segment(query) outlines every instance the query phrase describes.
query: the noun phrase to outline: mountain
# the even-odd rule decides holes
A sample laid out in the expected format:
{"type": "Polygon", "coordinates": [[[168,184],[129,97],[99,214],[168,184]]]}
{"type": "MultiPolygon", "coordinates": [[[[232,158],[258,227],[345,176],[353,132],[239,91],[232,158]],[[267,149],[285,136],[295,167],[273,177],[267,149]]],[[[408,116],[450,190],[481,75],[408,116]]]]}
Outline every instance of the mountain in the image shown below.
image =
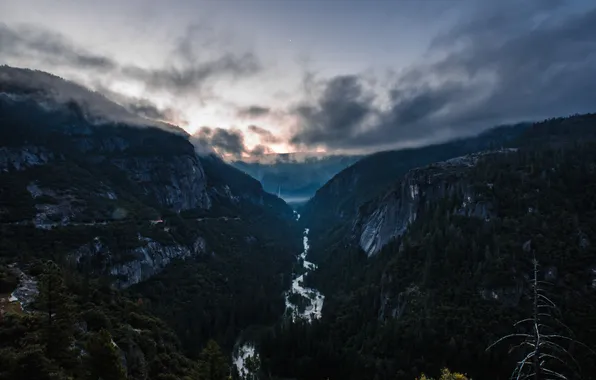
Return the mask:
{"type": "MultiPolygon", "coordinates": [[[[464,178],[468,169],[476,166],[480,160],[486,160],[495,155],[503,155],[515,153],[516,148],[499,150],[476,153],[439,162],[420,168],[412,169],[388,192],[381,197],[369,202],[361,207],[354,223],[354,231],[359,237],[359,246],[369,257],[379,252],[386,244],[405,233],[410,225],[415,222],[419,214],[424,213],[425,209],[432,208],[434,203],[442,199],[456,197],[463,199],[460,207],[454,210],[455,214],[487,220],[491,218],[493,206],[484,200],[478,199],[471,184],[464,178]]],[[[491,183],[487,183],[488,188],[495,186],[491,183]]]]}
{"type": "MultiPolygon", "coordinates": [[[[2,146],[0,150],[0,168],[2,172],[2,204],[0,216],[2,222],[45,230],[55,227],[74,227],[123,225],[136,220],[146,223],[148,230],[163,230],[163,226],[153,228],[168,213],[214,217],[237,213],[244,208],[257,205],[289,220],[293,214],[282,200],[265,192],[260,183],[215,157],[200,157],[182,131],[150,124],[140,125],[141,119],[123,112],[104,118],[98,111],[119,109],[98,94],[88,93],[81,103],[66,99],[69,94],[79,97],[86,90],[48,74],[4,67],[1,74],[11,79],[2,83],[0,98],[0,114],[2,146]],[[39,81],[39,89],[32,87],[39,81]]],[[[141,246],[156,246],[148,252],[130,253],[140,259],[121,264],[125,267],[114,267],[114,258],[110,258],[113,266],[106,270],[131,278],[123,281],[133,283],[145,278],[177,256],[188,256],[205,251],[203,237],[191,235],[183,237],[190,245],[168,246],[143,238],[141,246]],[[167,251],[166,257],[154,256],[167,251]]],[[[97,249],[107,249],[99,238],[88,241],[97,249]]],[[[78,261],[84,258],[82,252],[76,256],[78,261]]],[[[86,255],[99,253],[84,251],[86,255]]]]}
{"type": "Polygon", "coordinates": [[[265,159],[253,162],[243,161],[231,162],[233,166],[244,171],[261,182],[265,190],[273,194],[278,194],[289,203],[303,203],[314,195],[317,190],[336,174],[362,157],[358,156],[343,156],[339,155],[321,156],[294,153],[288,154],[267,155],[265,159]]]}
{"type": "MultiPolygon", "coordinates": [[[[289,287],[294,256],[301,250],[301,232],[295,224],[293,211],[283,200],[266,192],[258,181],[214,156],[199,156],[185,132],[175,126],[139,118],[99,94],[47,73],[4,66],[0,68],[0,231],[0,270],[10,277],[21,273],[30,280],[11,282],[0,298],[15,299],[6,308],[14,310],[14,303],[40,311],[33,290],[23,286],[40,282],[46,268],[57,265],[54,275],[65,287],[62,295],[70,300],[68,317],[77,323],[85,321],[85,301],[114,322],[102,325],[117,343],[117,351],[127,363],[144,358],[137,367],[123,366],[131,378],[156,378],[171,372],[158,368],[170,360],[162,355],[175,355],[180,363],[179,378],[194,372],[195,364],[186,364],[187,357],[196,358],[210,339],[216,339],[225,353],[229,353],[242,330],[253,325],[268,325],[278,320],[285,310],[283,291],[289,287]],[[153,335],[154,344],[142,334],[121,331],[130,324],[133,329],[153,329],[177,335],[171,346],[158,335],[153,335]],[[83,291],[97,292],[97,299],[82,296],[83,291]],[[110,298],[123,307],[112,311],[110,298]],[[126,338],[127,347],[120,345],[120,338],[126,338]],[[133,374],[138,370],[143,371],[144,376],[133,374]]],[[[55,370],[73,377],[77,368],[53,359],[47,366],[57,366],[55,370]]],[[[68,337],[85,347],[95,335],[83,330],[68,337]]],[[[15,346],[0,345],[0,362],[7,360],[14,371],[18,371],[18,358],[1,355],[2,350],[16,350],[15,346]]],[[[19,317],[11,317],[16,329],[29,322],[19,317]]],[[[84,350],[74,355],[74,360],[84,360],[84,350]]],[[[22,346],[17,353],[24,356],[29,346],[22,346]]],[[[108,339],[106,333],[96,339],[108,339]]]]}
{"type": "MultiPolygon", "coordinates": [[[[381,152],[370,155],[363,158],[336,175],[317,191],[314,197],[307,202],[301,209],[301,221],[310,228],[313,233],[312,246],[326,247],[335,241],[341,240],[341,236],[349,232],[353,218],[358,214],[361,205],[381,194],[386,188],[403,176],[411,169],[456,157],[488,149],[499,149],[508,145],[515,139],[529,126],[526,122],[510,126],[505,126],[494,128],[474,137],[465,138],[425,147],[381,152]]],[[[315,249],[313,254],[320,255],[324,249],[315,249]]]]}
{"type": "MultiPolygon", "coordinates": [[[[593,195],[596,190],[596,114],[553,119],[510,129],[498,129],[489,133],[507,148],[481,143],[484,149],[407,169],[386,186],[380,186],[361,204],[328,229],[335,232],[334,237],[318,236],[318,246],[313,246],[313,259],[319,265],[306,284],[326,295],[322,319],[310,325],[299,323],[277,327],[261,344],[261,354],[267,364],[265,370],[282,378],[312,379],[415,378],[423,372],[435,376],[444,366],[473,378],[494,379],[509,378],[516,363],[524,359],[522,339],[513,339],[486,351],[489,346],[503,336],[532,331],[513,328],[514,323],[532,316],[531,280],[534,275],[533,260],[538,262],[537,278],[548,298],[559,307],[544,310],[564,324],[555,324],[550,334],[569,336],[586,344],[588,348],[563,338],[555,356],[568,349],[574,359],[565,366],[547,359],[547,365],[570,378],[594,378],[593,343],[596,338],[596,297],[594,272],[596,252],[596,206],[593,195]],[[283,352],[292,351],[291,361],[283,352]],[[497,137],[505,131],[506,139],[497,137]]],[[[314,198],[324,195],[339,178],[359,179],[352,182],[358,190],[360,175],[357,163],[331,180],[314,198]]],[[[329,212],[325,203],[308,203],[312,214],[329,212]]],[[[405,153],[410,157],[435,152],[436,146],[405,153]]],[[[444,145],[456,148],[464,140],[444,145]]]]}
{"type": "Polygon", "coordinates": [[[496,128],[477,136],[421,148],[379,153],[362,158],[331,178],[302,209],[298,222],[292,209],[250,175],[212,155],[198,155],[187,134],[174,126],[137,117],[99,94],[44,72],[0,67],[0,379],[205,379],[240,378],[230,359],[243,346],[258,357],[235,357],[263,379],[413,379],[424,373],[435,376],[445,367],[477,379],[504,379],[527,354],[523,339],[486,349],[501,337],[535,336],[534,331],[515,323],[533,314],[533,286],[539,283],[546,304],[538,325],[557,322],[543,337],[561,342],[541,345],[542,360],[568,378],[594,378],[593,343],[596,339],[596,114],[580,115],[496,128]],[[317,317],[304,319],[285,313],[288,303],[317,317]],[[552,360],[548,352],[561,356],[568,366],[552,360]],[[314,310],[306,300],[320,300],[314,310]]]}

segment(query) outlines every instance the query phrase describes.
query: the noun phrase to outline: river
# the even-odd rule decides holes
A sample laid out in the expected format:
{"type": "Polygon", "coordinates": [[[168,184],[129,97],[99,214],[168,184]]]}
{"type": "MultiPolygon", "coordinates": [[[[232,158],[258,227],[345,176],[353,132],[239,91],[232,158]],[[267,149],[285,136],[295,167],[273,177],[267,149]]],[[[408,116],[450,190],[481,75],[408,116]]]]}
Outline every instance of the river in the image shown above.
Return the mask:
{"type": "Polygon", "coordinates": [[[316,289],[304,287],[303,283],[305,276],[316,269],[316,265],[307,260],[307,255],[310,248],[309,243],[309,228],[305,228],[303,235],[303,251],[298,257],[298,261],[302,263],[303,271],[294,274],[291,288],[285,293],[286,307],[286,313],[291,316],[294,321],[299,318],[309,321],[320,318],[324,301],[324,296],[316,289]],[[295,294],[303,298],[300,303],[305,303],[304,308],[298,303],[293,303],[293,298],[295,301],[295,294]]]}
{"type": "MultiPolygon", "coordinates": [[[[286,316],[291,317],[293,321],[301,319],[311,322],[316,319],[321,318],[324,301],[324,295],[317,290],[312,288],[305,287],[304,282],[305,276],[316,269],[316,265],[306,259],[310,248],[309,241],[309,228],[305,228],[303,234],[303,250],[296,258],[300,264],[300,271],[293,273],[291,288],[285,292],[286,316]]],[[[233,359],[233,363],[242,379],[249,378],[249,372],[246,365],[249,358],[254,358],[259,360],[259,356],[255,349],[254,342],[244,342],[235,353],[233,359]]],[[[296,220],[300,220],[300,214],[295,212],[296,220]]]]}

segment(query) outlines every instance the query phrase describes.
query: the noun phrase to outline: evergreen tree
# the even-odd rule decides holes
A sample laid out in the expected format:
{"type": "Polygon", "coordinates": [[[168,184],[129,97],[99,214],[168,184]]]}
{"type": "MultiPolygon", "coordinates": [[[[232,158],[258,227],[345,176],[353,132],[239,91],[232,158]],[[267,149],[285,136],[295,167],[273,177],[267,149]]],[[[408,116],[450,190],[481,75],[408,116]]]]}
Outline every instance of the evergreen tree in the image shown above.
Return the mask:
{"type": "Polygon", "coordinates": [[[199,359],[199,378],[202,380],[224,380],[228,378],[229,368],[218,344],[214,340],[210,340],[201,353],[199,359]]]}
{"type": "Polygon", "coordinates": [[[51,373],[55,371],[45,353],[43,347],[36,345],[31,345],[26,347],[23,351],[17,354],[15,360],[11,378],[26,380],[48,380],[52,379],[51,373]]]}
{"type": "Polygon", "coordinates": [[[97,380],[101,379],[106,380],[117,380],[126,379],[126,373],[122,363],[119,351],[113,340],[109,331],[103,329],[98,333],[94,333],[89,339],[87,343],[87,353],[88,351],[87,363],[90,380],[97,380]]]}
{"type": "Polygon", "coordinates": [[[253,380],[257,379],[257,375],[259,370],[260,370],[260,359],[258,355],[259,354],[255,354],[246,358],[246,365],[247,374],[246,379],[249,380],[253,380]]]}
{"type": "Polygon", "coordinates": [[[74,319],[72,303],[69,298],[67,289],[64,283],[61,270],[55,263],[50,262],[45,265],[44,271],[40,277],[38,302],[39,307],[43,314],[44,326],[44,336],[45,348],[47,356],[67,366],[72,366],[74,358],[72,351],[72,344],[74,340],[73,331],[74,319]]]}

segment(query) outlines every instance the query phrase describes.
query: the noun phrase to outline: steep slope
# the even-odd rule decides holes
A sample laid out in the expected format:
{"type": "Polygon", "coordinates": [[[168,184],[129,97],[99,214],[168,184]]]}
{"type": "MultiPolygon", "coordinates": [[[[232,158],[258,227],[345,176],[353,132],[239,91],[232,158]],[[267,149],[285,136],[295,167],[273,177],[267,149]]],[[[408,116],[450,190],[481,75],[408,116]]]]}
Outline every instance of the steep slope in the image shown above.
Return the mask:
{"type": "Polygon", "coordinates": [[[361,205],[377,196],[387,187],[413,168],[488,149],[499,149],[506,146],[526,128],[527,124],[499,127],[483,133],[478,136],[425,147],[376,153],[362,159],[339,173],[317,191],[316,195],[307,203],[301,211],[303,221],[312,228],[314,246],[327,245],[318,241],[325,237],[332,237],[328,240],[337,240],[334,230],[345,227],[356,215],[361,205]]]}
{"type": "Polygon", "coordinates": [[[228,351],[241,330],[253,324],[267,324],[280,317],[284,310],[283,291],[289,287],[294,256],[300,252],[301,232],[295,225],[292,209],[280,199],[265,192],[259,182],[215,157],[202,157],[197,154],[186,133],[176,127],[139,118],[99,95],[47,73],[3,67],[0,71],[0,233],[0,250],[7,263],[27,264],[36,258],[51,259],[69,273],[77,271],[91,277],[106,280],[144,302],[144,307],[164,318],[179,335],[186,353],[196,355],[210,338],[216,338],[228,351]]]}
{"type": "MultiPolygon", "coordinates": [[[[160,221],[167,211],[197,213],[214,217],[225,206],[231,214],[249,204],[267,207],[271,212],[291,218],[291,210],[280,200],[264,192],[259,183],[214,158],[199,158],[184,132],[155,124],[140,125],[141,121],[100,96],[49,74],[3,67],[1,72],[6,81],[2,82],[0,97],[0,137],[3,142],[0,152],[0,165],[2,181],[0,196],[0,221],[7,225],[45,229],[56,227],[86,227],[104,226],[108,229],[116,224],[119,228],[134,220],[144,221],[150,230],[166,235],[160,221]],[[119,110],[107,118],[94,112],[119,110]],[[81,97],[83,104],[67,99],[69,95],[81,97]],[[131,124],[111,120],[117,118],[135,122],[131,124]],[[208,177],[204,169],[205,162],[209,171],[208,177]]],[[[114,275],[131,277],[125,284],[135,283],[151,274],[155,270],[142,271],[142,266],[152,265],[162,267],[175,257],[185,257],[205,251],[204,239],[199,236],[185,236],[186,244],[164,244],[153,241],[149,235],[138,238],[140,248],[129,252],[131,258],[140,257],[132,266],[120,263],[108,270],[114,275]]],[[[75,253],[77,261],[87,256],[109,255],[109,244],[98,235],[75,253]]]]}
{"type": "Polygon", "coordinates": [[[97,378],[146,380],[151,379],[162,379],[201,378],[200,369],[201,363],[184,356],[178,338],[165,323],[149,313],[142,304],[126,297],[121,293],[101,283],[58,268],[55,264],[33,261],[21,270],[13,265],[6,266],[0,263],[0,292],[12,292],[11,298],[19,300],[5,304],[4,293],[0,295],[0,379],[82,379],[97,378]]]}
{"type": "Polygon", "coordinates": [[[214,155],[200,157],[201,163],[207,175],[210,197],[216,200],[221,204],[225,204],[231,201],[237,203],[243,201],[272,211],[287,218],[293,218],[293,212],[282,199],[272,194],[265,191],[262,184],[246,173],[224,162],[214,155]]]}
{"type": "MultiPolygon", "coordinates": [[[[358,238],[360,247],[369,256],[377,253],[390,241],[404,234],[409,226],[416,221],[418,215],[422,214],[436,202],[446,198],[462,198],[461,206],[453,210],[454,214],[472,216],[486,221],[491,217],[493,205],[477,197],[471,184],[465,177],[468,171],[477,165],[479,161],[495,155],[516,153],[516,149],[512,148],[495,151],[486,151],[452,159],[409,171],[391,190],[383,195],[381,199],[376,199],[361,207],[357,216],[353,231],[358,238]]],[[[487,187],[493,187],[490,182],[487,187]]]]}
{"type": "MultiPolygon", "coordinates": [[[[361,205],[353,223],[353,231],[358,237],[360,246],[369,256],[376,253],[391,240],[403,234],[409,225],[415,221],[418,214],[422,213],[435,202],[442,199],[462,199],[460,207],[453,210],[456,214],[476,217],[482,220],[489,220],[493,215],[494,204],[476,194],[468,177],[479,163],[493,160],[506,159],[502,155],[515,154],[519,149],[534,150],[553,148],[569,150],[581,141],[592,141],[596,136],[594,125],[594,115],[579,115],[565,119],[554,119],[535,124],[523,130],[517,138],[509,141],[508,145],[517,147],[483,151],[449,159],[411,170],[402,178],[397,181],[381,195],[361,205]]],[[[491,190],[495,186],[491,181],[484,185],[491,190]]]]}
{"type": "MultiPolygon", "coordinates": [[[[549,296],[561,308],[557,317],[571,329],[577,338],[593,349],[596,303],[594,286],[596,205],[593,194],[596,190],[596,115],[580,115],[534,124],[516,139],[517,150],[483,152],[411,170],[377,198],[362,206],[340,243],[328,248],[310,280],[326,297],[322,320],[309,326],[299,323],[277,328],[262,344],[260,351],[268,371],[281,377],[293,376],[303,379],[348,378],[414,378],[421,372],[436,374],[444,366],[466,373],[472,378],[495,379],[509,378],[516,361],[523,359],[516,350],[509,354],[507,345],[486,353],[486,348],[499,337],[514,332],[511,327],[516,320],[525,319],[532,308],[528,293],[533,258],[540,263],[539,277],[552,285],[545,285],[549,296]],[[293,361],[278,353],[291,349],[293,361]]],[[[582,367],[581,374],[563,372],[570,377],[593,378],[595,371],[591,351],[565,343],[582,367]]]]}

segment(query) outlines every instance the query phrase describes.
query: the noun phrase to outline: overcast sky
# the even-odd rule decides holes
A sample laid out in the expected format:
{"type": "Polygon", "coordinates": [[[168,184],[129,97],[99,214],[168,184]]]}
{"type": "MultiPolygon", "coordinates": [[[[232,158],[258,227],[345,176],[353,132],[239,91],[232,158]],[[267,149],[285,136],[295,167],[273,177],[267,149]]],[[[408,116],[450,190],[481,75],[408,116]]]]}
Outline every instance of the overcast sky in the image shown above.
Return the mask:
{"type": "Polygon", "coordinates": [[[174,122],[225,154],[257,155],[272,151],[372,152],[377,150],[421,145],[478,132],[497,124],[596,111],[596,6],[593,1],[531,0],[492,1],[440,0],[405,1],[343,0],[238,0],[202,1],[112,0],[92,1],[69,0],[33,1],[0,0],[0,63],[43,70],[84,84],[141,114],[174,122]]]}

